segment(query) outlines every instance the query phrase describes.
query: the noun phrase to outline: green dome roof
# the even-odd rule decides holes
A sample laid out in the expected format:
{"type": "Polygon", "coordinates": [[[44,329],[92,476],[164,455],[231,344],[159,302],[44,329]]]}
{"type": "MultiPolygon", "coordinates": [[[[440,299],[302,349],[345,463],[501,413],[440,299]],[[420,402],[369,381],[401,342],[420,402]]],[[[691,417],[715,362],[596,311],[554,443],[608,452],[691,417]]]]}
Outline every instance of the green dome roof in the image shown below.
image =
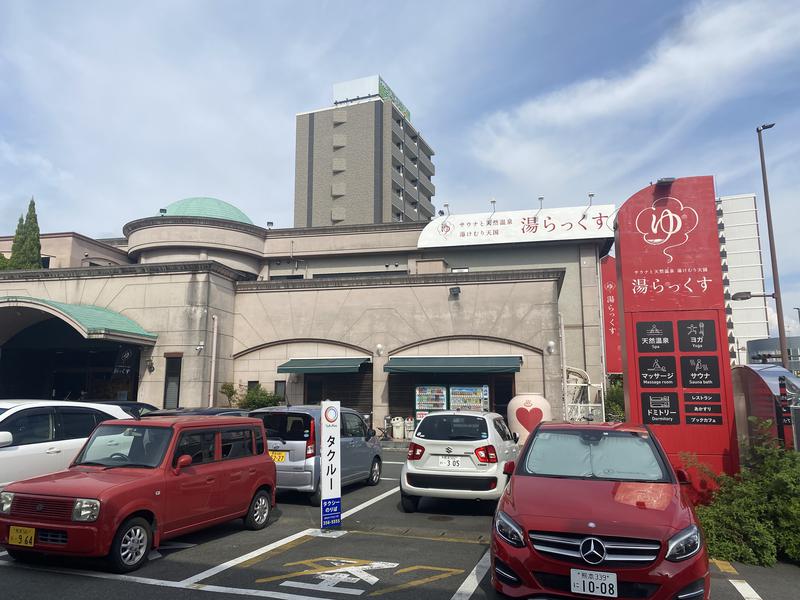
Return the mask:
{"type": "Polygon", "coordinates": [[[166,207],[166,216],[202,217],[235,221],[248,224],[253,224],[249,217],[239,209],[232,205],[219,199],[207,197],[191,197],[174,202],[166,207]]]}

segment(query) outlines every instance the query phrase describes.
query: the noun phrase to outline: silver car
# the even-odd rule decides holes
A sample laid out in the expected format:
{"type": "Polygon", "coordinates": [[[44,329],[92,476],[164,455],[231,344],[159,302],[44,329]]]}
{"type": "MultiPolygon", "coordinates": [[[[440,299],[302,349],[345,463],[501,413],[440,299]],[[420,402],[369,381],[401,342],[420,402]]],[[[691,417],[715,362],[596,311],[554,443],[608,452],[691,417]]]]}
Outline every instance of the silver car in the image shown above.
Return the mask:
{"type": "MultiPolygon", "coordinates": [[[[320,426],[321,409],[319,405],[262,408],[252,411],[249,416],[263,420],[267,435],[269,452],[276,464],[278,490],[291,490],[308,493],[312,504],[318,506],[321,501],[321,492],[319,484],[320,466],[320,426]]],[[[341,454],[342,486],[364,481],[367,485],[377,485],[380,481],[382,466],[381,447],[373,429],[369,428],[359,413],[352,409],[341,408],[341,454]]]]}

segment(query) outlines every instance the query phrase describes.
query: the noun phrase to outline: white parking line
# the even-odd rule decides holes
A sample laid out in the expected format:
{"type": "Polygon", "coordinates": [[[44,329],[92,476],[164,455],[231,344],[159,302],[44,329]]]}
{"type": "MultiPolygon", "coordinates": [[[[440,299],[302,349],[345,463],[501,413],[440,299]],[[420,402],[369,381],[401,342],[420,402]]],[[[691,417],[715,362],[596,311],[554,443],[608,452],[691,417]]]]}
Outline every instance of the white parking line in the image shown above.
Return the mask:
{"type": "Polygon", "coordinates": [[[393,478],[381,477],[381,481],[399,481],[399,478],[393,478]]]}
{"type": "Polygon", "coordinates": [[[7,552],[4,551],[0,551],[0,557],[7,555],[7,552]]]}
{"type": "Polygon", "coordinates": [[[383,464],[399,465],[403,465],[407,463],[404,462],[390,461],[383,461],[383,464]]]}
{"type": "Polygon", "coordinates": [[[742,596],[746,600],[763,600],[755,591],[746,581],[742,580],[729,580],[730,582],[742,596]]]}
{"type": "Polygon", "coordinates": [[[181,586],[189,586],[203,580],[211,577],[223,571],[287,544],[307,535],[311,532],[316,531],[313,529],[306,529],[255,550],[249,553],[216,566],[181,581],[181,586]]]}
{"type": "Polygon", "coordinates": [[[451,600],[469,600],[486,574],[490,566],[490,552],[488,549],[467,577],[459,588],[452,597],[451,600]]]}
{"type": "MultiPolygon", "coordinates": [[[[182,586],[190,586],[200,581],[207,579],[216,575],[223,571],[287,544],[317,531],[316,529],[306,529],[253,551],[249,553],[216,566],[181,581],[182,586]]],[[[399,487],[396,487],[373,498],[349,510],[342,514],[342,520],[374,504],[399,491],[399,487]]]]}
{"type": "Polygon", "coordinates": [[[399,487],[395,487],[390,490],[379,495],[349,510],[342,514],[342,519],[349,517],[374,504],[384,499],[397,492],[401,489],[399,487]]]}

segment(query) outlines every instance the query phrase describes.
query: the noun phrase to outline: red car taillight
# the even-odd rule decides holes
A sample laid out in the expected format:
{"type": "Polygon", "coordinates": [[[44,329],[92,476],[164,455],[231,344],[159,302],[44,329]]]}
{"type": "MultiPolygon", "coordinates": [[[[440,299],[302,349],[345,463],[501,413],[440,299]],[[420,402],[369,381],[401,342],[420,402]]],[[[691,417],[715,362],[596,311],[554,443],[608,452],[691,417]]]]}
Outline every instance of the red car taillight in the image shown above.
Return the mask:
{"type": "Polygon", "coordinates": [[[425,452],[425,448],[422,446],[412,442],[409,446],[407,456],[407,460],[412,461],[419,460],[425,452]]]}
{"type": "Polygon", "coordinates": [[[316,454],[315,435],[315,420],[312,418],[310,422],[309,437],[306,443],[306,447],[305,458],[314,458],[316,454]]]}
{"type": "Polygon", "coordinates": [[[495,447],[492,445],[488,445],[486,446],[477,448],[475,451],[475,454],[479,462],[484,463],[497,463],[497,456],[495,447]]]}

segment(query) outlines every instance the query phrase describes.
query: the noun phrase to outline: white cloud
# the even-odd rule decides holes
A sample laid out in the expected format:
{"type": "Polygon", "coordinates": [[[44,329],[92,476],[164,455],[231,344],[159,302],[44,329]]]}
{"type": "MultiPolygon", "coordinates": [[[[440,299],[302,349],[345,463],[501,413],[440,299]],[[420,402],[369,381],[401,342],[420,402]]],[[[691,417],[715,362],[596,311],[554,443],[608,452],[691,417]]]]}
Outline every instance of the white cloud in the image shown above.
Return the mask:
{"type": "Polygon", "coordinates": [[[667,174],[714,174],[716,161],[714,156],[699,156],[695,149],[707,140],[697,127],[725,105],[752,94],[768,84],[773,94],[794,83],[781,81],[781,66],[795,63],[800,44],[800,11],[790,2],[741,1],[737,2],[702,2],[686,14],[679,26],[659,40],[633,71],[580,81],[488,116],[473,132],[474,157],[507,180],[504,190],[512,202],[542,194],[560,204],[573,204],[592,190],[600,200],[620,202],[656,177],[667,174]]]}

